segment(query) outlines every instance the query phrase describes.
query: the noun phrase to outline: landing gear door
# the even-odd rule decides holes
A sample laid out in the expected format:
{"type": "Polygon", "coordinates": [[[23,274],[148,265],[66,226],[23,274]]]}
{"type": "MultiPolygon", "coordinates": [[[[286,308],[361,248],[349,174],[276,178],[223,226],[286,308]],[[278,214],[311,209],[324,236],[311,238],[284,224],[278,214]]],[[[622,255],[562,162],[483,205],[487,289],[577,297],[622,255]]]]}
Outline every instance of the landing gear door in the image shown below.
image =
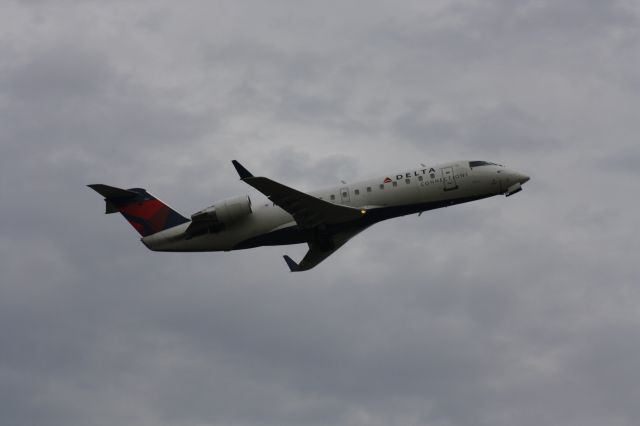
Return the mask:
{"type": "Polygon", "coordinates": [[[454,190],[458,188],[454,175],[453,167],[446,167],[441,168],[441,172],[443,181],[444,188],[443,186],[444,191],[449,191],[454,190]]]}

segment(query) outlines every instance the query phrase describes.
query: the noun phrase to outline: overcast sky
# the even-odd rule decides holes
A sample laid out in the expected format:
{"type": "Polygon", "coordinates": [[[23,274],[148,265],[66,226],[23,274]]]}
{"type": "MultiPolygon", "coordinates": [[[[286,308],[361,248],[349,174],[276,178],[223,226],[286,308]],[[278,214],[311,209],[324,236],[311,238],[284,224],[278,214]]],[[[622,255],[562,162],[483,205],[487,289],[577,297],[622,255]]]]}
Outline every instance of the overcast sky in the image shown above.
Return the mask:
{"type": "Polygon", "coordinates": [[[640,169],[640,4],[637,0],[221,1],[4,1],[0,5],[0,422],[6,426],[402,425],[457,426],[634,426],[640,423],[640,235],[638,222],[640,169]],[[245,193],[258,200],[262,196],[239,180],[229,160],[238,159],[254,172],[305,190],[455,159],[494,160],[533,177],[522,192],[381,223],[359,235],[315,270],[291,275],[281,256],[303,257],[305,245],[264,248],[227,253],[175,254],[148,252],[133,229],[118,215],[105,216],[102,199],[84,185],[95,183],[146,188],[187,216],[221,198],[245,193]]]}

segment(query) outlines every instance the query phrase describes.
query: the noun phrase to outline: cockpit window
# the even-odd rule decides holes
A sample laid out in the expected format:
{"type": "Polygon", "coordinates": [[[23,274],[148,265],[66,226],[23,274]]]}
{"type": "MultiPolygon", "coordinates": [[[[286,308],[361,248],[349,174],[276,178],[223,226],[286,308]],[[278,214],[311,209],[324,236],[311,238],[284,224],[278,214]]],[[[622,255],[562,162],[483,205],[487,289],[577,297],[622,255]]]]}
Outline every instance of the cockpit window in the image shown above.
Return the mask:
{"type": "Polygon", "coordinates": [[[483,166],[487,166],[491,165],[500,166],[500,165],[495,163],[484,161],[470,161],[469,164],[470,168],[478,167],[483,166]]]}

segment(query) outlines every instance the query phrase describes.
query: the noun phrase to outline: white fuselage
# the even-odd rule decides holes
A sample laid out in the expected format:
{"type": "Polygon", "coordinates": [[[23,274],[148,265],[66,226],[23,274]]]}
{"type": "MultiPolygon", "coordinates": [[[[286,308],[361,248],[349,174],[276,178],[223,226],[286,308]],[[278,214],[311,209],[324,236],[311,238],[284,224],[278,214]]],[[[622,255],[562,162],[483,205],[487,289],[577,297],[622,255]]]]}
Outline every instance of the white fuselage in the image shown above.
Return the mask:
{"type": "MultiPolygon", "coordinates": [[[[380,213],[372,223],[389,218],[478,199],[505,193],[512,185],[526,182],[528,177],[496,164],[489,164],[471,168],[468,161],[459,161],[412,169],[358,182],[310,192],[308,194],[332,203],[365,209],[368,214],[380,213]]],[[[236,249],[244,242],[280,230],[295,228],[297,224],[291,215],[267,199],[253,203],[253,212],[241,220],[233,223],[219,232],[209,233],[192,238],[185,238],[185,231],[190,223],[180,225],[143,238],[143,243],[150,249],[160,251],[224,251],[236,249]]]]}

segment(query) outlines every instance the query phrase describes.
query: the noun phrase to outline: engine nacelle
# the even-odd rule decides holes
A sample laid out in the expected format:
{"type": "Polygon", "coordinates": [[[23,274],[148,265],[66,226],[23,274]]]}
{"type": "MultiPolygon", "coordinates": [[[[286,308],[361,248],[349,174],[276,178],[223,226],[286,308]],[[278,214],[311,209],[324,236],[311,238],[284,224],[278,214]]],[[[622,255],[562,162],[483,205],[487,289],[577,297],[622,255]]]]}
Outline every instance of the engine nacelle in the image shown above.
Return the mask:
{"type": "Polygon", "coordinates": [[[206,221],[212,224],[217,224],[224,225],[233,223],[247,216],[252,213],[250,196],[238,196],[222,200],[217,202],[212,206],[202,210],[192,215],[191,217],[193,221],[206,221]]]}

